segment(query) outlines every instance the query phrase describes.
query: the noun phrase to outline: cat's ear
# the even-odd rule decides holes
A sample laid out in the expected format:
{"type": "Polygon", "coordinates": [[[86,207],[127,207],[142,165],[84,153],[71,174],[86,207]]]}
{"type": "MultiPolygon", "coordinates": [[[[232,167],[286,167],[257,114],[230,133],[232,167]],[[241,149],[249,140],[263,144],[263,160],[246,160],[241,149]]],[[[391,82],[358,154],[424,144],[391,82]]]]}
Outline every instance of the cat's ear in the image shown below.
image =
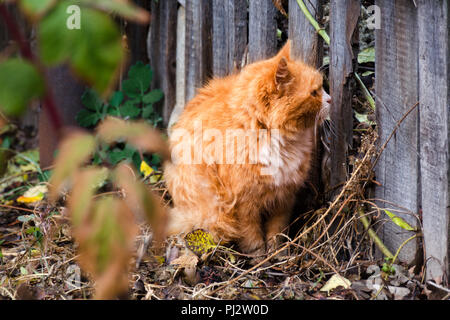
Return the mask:
{"type": "Polygon", "coordinates": [[[292,75],[288,67],[288,65],[287,60],[283,57],[282,57],[279,62],[277,68],[277,70],[275,76],[275,83],[277,87],[278,90],[281,91],[289,85],[289,84],[292,80],[292,75]]]}
{"type": "Polygon", "coordinates": [[[291,41],[292,40],[288,40],[279,52],[278,55],[278,57],[283,57],[288,60],[290,60],[291,41]]]}

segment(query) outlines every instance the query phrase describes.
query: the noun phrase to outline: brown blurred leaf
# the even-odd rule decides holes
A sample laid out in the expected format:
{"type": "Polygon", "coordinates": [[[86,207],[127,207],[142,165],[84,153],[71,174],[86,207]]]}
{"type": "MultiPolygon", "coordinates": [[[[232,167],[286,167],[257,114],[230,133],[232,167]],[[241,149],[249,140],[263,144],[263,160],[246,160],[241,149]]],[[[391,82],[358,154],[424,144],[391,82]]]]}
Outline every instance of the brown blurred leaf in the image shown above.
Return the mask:
{"type": "Polygon", "coordinates": [[[272,0],[272,1],[274,5],[283,15],[287,17],[288,16],[283,6],[283,4],[284,0],[272,0]]]}
{"type": "Polygon", "coordinates": [[[79,166],[80,166],[87,160],[94,150],[95,146],[95,140],[93,136],[89,134],[81,132],[73,132],[68,137],[63,140],[59,147],[59,152],[55,162],[55,167],[50,182],[51,187],[49,196],[52,201],[56,200],[63,184],[68,178],[72,178],[79,166]]]}
{"type": "Polygon", "coordinates": [[[76,228],[85,220],[89,213],[95,190],[99,187],[99,183],[103,181],[108,174],[108,170],[105,168],[99,168],[91,167],[80,170],[74,178],[74,183],[70,197],[68,201],[68,208],[69,206],[73,226],[76,228]]]}
{"type": "Polygon", "coordinates": [[[160,201],[145,184],[137,180],[130,172],[131,168],[125,164],[120,164],[114,172],[114,180],[116,185],[125,191],[126,199],[126,203],[132,211],[136,213],[140,217],[146,220],[152,227],[154,234],[154,240],[158,242],[163,240],[165,231],[167,215],[165,208],[161,205],[160,201]]]}
{"type": "Polygon", "coordinates": [[[161,155],[164,159],[168,160],[170,155],[167,143],[163,139],[159,131],[143,121],[127,121],[116,118],[109,117],[100,124],[97,129],[98,134],[101,139],[108,143],[111,143],[120,139],[124,139],[142,151],[151,153],[155,152],[161,155]]]}
{"type": "Polygon", "coordinates": [[[133,244],[138,231],[133,214],[121,199],[110,197],[104,197],[95,201],[88,217],[84,220],[80,226],[74,229],[74,235],[79,245],[79,262],[81,267],[86,271],[92,275],[96,282],[96,299],[111,299],[126,292],[128,287],[128,270],[133,250],[133,244]]]}
{"type": "Polygon", "coordinates": [[[128,0],[98,0],[94,1],[88,0],[82,0],[82,2],[87,2],[91,6],[109,13],[111,11],[119,15],[128,20],[144,24],[149,22],[150,18],[150,14],[145,10],[137,6],[128,0]]]}

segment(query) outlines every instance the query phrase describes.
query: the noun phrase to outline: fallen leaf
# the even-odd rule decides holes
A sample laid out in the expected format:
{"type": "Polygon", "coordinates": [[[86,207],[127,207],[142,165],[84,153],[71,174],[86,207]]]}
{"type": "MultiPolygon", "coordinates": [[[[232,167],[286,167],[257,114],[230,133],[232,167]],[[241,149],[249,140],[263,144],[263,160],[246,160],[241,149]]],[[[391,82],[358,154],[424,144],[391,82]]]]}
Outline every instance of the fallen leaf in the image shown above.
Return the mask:
{"type": "Polygon", "coordinates": [[[149,180],[151,184],[158,182],[162,177],[161,175],[155,174],[155,170],[144,161],[142,161],[140,167],[140,171],[144,176],[144,178],[148,178],[150,175],[150,179],[149,180]]]}
{"type": "Polygon", "coordinates": [[[186,246],[192,251],[199,256],[203,254],[216,247],[214,240],[211,234],[206,231],[201,229],[197,229],[186,234],[185,238],[186,246]]]}
{"type": "Polygon", "coordinates": [[[347,279],[337,274],[334,274],[326,283],[320,290],[320,291],[329,293],[333,290],[340,286],[341,286],[345,289],[346,289],[350,288],[351,284],[351,282],[347,279]]]}
{"type": "Polygon", "coordinates": [[[183,268],[185,278],[186,282],[192,285],[196,283],[197,282],[196,273],[196,268],[199,258],[195,255],[191,253],[190,255],[189,252],[186,254],[181,256],[176,259],[175,259],[169,264],[177,266],[180,268],[183,268]]]}
{"type": "Polygon", "coordinates": [[[23,195],[16,199],[17,202],[20,203],[32,204],[41,201],[45,196],[45,195],[48,191],[48,190],[47,186],[43,185],[38,185],[36,186],[31,188],[26,191],[23,195]]]}

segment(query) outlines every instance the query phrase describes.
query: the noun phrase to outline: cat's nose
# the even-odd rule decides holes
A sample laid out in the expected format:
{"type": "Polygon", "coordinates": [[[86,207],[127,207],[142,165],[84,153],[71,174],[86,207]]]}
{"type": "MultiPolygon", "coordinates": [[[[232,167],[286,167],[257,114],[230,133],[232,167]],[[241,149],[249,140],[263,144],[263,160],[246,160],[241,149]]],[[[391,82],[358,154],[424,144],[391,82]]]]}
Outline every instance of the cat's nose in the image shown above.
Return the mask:
{"type": "Polygon", "coordinates": [[[329,104],[331,104],[331,97],[324,89],[322,93],[323,94],[323,98],[324,102],[325,102],[329,104]]]}

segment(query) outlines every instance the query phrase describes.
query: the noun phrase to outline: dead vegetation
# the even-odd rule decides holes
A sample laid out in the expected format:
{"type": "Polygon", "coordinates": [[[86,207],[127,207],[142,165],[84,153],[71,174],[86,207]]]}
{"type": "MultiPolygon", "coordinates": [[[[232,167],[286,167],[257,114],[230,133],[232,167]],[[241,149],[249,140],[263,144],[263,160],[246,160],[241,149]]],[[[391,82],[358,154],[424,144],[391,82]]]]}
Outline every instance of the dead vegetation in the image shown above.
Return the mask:
{"type": "MultiPolygon", "coordinates": [[[[393,222],[380,215],[373,199],[367,199],[367,190],[373,182],[372,166],[377,156],[377,134],[373,129],[369,129],[362,135],[360,149],[351,161],[352,173],[334,201],[318,210],[302,213],[295,218],[304,222],[297,231],[280,234],[284,244],[276,251],[269,253],[256,264],[251,263],[252,257],[241,254],[233,248],[211,243],[202,255],[188,249],[186,239],[179,237],[168,238],[162,246],[152,246],[154,236],[150,227],[142,222],[134,246],[133,257],[129,265],[128,292],[117,297],[124,299],[342,299],[409,299],[448,298],[448,291],[437,289],[436,293],[425,285],[421,268],[410,268],[382,258],[376,251],[373,238],[361,222],[361,218],[372,219],[371,227],[393,222]]],[[[63,207],[53,207],[44,199],[32,208],[13,204],[1,204],[1,216],[0,231],[1,235],[0,296],[4,299],[87,299],[95,296],[93,274],[88,274],[79,267],[79,246],[75,243],[68,219],[67,210],[63,207]]],[[[164,184],[164,180],[148,186],[158,193],[166,206],[170,204],[170,198],[164,184]]]]}

